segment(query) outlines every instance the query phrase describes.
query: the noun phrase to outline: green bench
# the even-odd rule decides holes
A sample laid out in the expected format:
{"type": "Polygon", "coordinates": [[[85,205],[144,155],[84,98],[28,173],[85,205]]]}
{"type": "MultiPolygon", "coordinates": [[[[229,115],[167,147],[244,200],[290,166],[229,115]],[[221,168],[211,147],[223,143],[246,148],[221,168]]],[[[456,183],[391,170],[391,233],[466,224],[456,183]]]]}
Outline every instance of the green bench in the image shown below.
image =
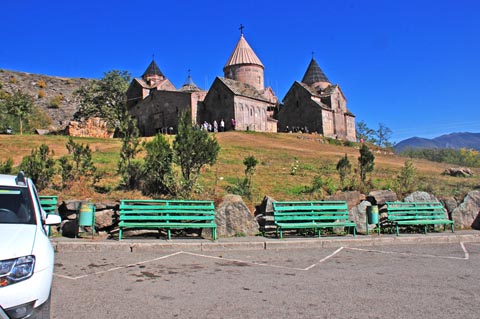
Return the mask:
{"type": "Polygon", "coordinates": [[[276,233],[277,237],[283,238],[283,230],[290,229],[312,229],[317,233],[319,238],[321,235],[320,230],[325,228],[348,227],[349,229],[353,228],[353,235],[356,236],[356,223],[349,220],[348,204],[344,201],[278,201],[273,203],[274,222],[277,227],[276,233]]]}
{"type": "Polygon", "coordinates": [[[56,214],[56,212],[58,201],[58,197],[56,196],[49,196],[45,195],[43,196],[39,196],[40,202],[40,204],[43,210],[48,214],[56,214]]]}
{"type": "Polygon", "coordinates": [[[193,229],[210,228],[212,231],[212,239],[217,240],[216,230],[217,226],[215,222],[215,209],[213,201],[203,200],[121,200],[119,211],[119,240],[122,240],[124,229],[156,229],[159,231],[163,229],[167,230],[168,239],[171,239],[171,229],[193,229]]]}
{"type": "Polygon", "coordinates": [[[445,217],[445,211],[443,205],[439,202],[386,202],[387,217],[386,224],[388,226],[395,227],[396,235],[399,236],[399,226],[422,225],[424,226],[424,233],[427,234],[427,227],[430,225],[444,225],[444,231],[449,224],[453,233],[454,231],[454,222],[445,217]]]}

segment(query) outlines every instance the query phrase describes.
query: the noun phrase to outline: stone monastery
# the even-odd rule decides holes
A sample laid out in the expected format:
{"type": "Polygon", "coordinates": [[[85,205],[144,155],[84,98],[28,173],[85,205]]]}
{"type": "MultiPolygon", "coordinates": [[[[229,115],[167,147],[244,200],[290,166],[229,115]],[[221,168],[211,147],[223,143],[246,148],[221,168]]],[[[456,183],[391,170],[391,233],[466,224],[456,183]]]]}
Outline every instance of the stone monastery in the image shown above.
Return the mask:
{"type": "Polygon", "coordinates": [[[131,83],[127,92],[127,106],[131,115],[137,120],[140,132],[144,136],[152,136],[159,132],[175,132],[180,113],[189,111],[194,125],[205,123],[223,122],[226,130],[234,129],[243,131],[276,132],[286,132],[294,130],[317,133],[328,137],[352,141],[356,141],[355,117],[347,108],[346,99],[338,84],[331,84],[313,57],[301,82],[294,82],[281,103],[272,88],[264,86],[264,66],[250,46],[242,33],[238,42],[223,69],[224,77],[217,77],[208,91],[200,89],[193,81],[189,73],[186,81],[179,90],[167,79],[153,59],[141,78],[135,78],[131,83]]]}

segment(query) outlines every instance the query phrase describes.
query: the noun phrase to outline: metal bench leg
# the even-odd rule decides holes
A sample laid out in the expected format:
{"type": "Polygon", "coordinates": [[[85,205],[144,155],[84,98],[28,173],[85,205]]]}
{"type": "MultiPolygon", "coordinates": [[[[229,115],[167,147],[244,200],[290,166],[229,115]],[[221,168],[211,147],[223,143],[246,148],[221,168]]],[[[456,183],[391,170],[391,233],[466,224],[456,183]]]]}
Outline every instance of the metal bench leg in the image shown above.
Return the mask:
{"type": "Polygon", "coordinates": [[[123,239],[122,238],[123,231],[122,233],[122,228],[120,228],[119,231],[119,240],[123,239]]]}
{"type": "Polygon", "coordinates": [[[399,229],[397,228],[399,228],[398,225],[398,224],[395,225],[396,231],[396,236],[399,236],[399,229]]]}
{"type": "Polygon", "coordinates": [[[168,240],[172,239],[171,238],[171,230],[169,227],[167,230],[168,240]]]}

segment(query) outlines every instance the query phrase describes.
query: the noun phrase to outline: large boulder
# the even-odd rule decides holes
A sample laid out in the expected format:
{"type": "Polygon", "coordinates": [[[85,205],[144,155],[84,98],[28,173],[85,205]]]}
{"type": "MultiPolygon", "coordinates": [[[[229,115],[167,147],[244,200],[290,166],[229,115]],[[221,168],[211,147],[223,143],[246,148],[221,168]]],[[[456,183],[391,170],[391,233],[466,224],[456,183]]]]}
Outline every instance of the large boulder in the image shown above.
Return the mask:
{"type": "Polygon", "coordinates": [[[98,209],[95,213],[95,225],[98,230],[100,230],[111,229],[114,225],[118,223],[118,221],[114,210],[112,209],[106,209],[98,211],[98,209]]]}
{"type": "Polygon", "coordinates": [[[217,233],[218,237],[249,236],[258,234],[259,230],[259,226],[253,215],[245,204],[240,196],[231,194],[223,197],[221,202],[217,207],[215,211],[215,220],[217,224],[217,233]]]}
{"type": "Polygon", "coordinates": [[[356,206],[361,203],[365,199],[365,195],[362,194],[358,191],[346,191],[344,192],[340,192],[333,195],[327,197],[328,200],[339,200],[346,201],[349,208],[349,209],[356,206]]]}
{"type": "Polygon", "coordinates": [[[479,215],[480,209],[480,191],[470,191],[464,199],[462,203],[453,211],[452,216],[456,227],[463,228],[472,228],[480,230],[480,219],[479,215]]]}
{"type": "Polygon", "coordinates": [[[444,171],[443,174],[455,177],[470,177],[474,175],[472,171],[468,168],[460,167],[456,168],[449,168],[444,171]]]}
{"type": "Polygon", "coordinates": [[[276,200],[268,196],[265,196],[262,201],[262,203],[258,206],[256,206],[256,210],[254,214],[255,218],[259,225],[261,229],[267,232],[276,230],[276,226],[274,222],[273,204],[276,200]]]}
{"type": "MultiPolygon", "coordinates": [[[[370,202],[365,200],[366,201],[363,201],[359,204],[349,209],[349,219],[355,222],[357,226],[357,232],[359,233],[366,234],[367,226],[367,219],[366,221],[367,215],[366,217],[367,208],[372,205],[370,202]]],[[[368,225],[368,227],[369,231],[370,231],[376,228],[376,224],[370,224],[372,225],[368,225]]]]}
{"type": "Polygon", "coordinates": [[[427,192],[421,191],[416,191],[405,197],[404,201],[407,202],[438,202],[439,200],[433,195],[427,192]]]}
{"type": "Polygon", "coordinates": [[[376,190],[378,191],[374,191],[370,192],[367,196],[367,200],[373,205],[376,205],[381,206],[390,201],[397,201],[398,199],[397,194],[394,192],[390,190],[376,190]]]}

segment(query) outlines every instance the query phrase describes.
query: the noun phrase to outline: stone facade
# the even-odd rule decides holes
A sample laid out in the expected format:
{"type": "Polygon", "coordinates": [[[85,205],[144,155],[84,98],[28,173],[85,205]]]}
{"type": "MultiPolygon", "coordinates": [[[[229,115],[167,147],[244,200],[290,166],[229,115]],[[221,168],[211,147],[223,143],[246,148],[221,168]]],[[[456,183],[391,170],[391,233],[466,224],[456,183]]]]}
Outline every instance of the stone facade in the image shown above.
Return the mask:
{"type": "Polygon", "coordinates": [[[333,85],[329,81],[314,59],[312,59],[302,81],[294,83],[283,99],[283,103],[277,116],[279,123],[279,131],[290,131],[296,128],[304,131],[315,132],[324,136],[343,140],[356,141],[355,117],[347,108],[347,101],[338,84],[333,85]]]}
{"type": "Polygon", "coordinates": [[[339,86],[331,84],[313,58],[301,82],[295,82],[285,97],[282,107],[272,88],[264,86],[264,66],[242,34],[235,48],[223,69],[224,77],[217,77],[208,91],[200,90],[193,82],[190,76],[180,90],[176,89],[160,70],[153,60],[142,77],[133,80],[127,93],[129,111],[137,120],[141,134],[148,137],[159,132],[176,132],[180,113],[187,111],[191,114],[193,124],[211,123],[224,121],[226,130],[254,131],[267,132],[287,131],[295,127],[338,139],[356,141],[355,116],[347,110],[346,99],[339,86]],[[235,121],[235,129],[231,123],[235,121]]]}

